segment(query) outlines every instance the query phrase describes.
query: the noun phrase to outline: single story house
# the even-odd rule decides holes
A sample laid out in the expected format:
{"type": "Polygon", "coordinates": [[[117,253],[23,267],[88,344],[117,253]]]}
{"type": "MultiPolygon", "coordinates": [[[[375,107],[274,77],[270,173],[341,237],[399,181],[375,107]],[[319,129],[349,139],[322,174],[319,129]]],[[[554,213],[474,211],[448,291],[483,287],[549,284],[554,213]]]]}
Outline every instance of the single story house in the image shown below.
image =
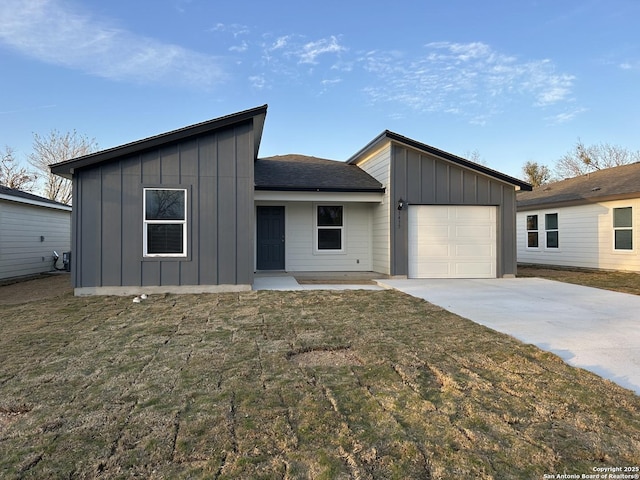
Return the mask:
{"type": "Polygon", "coordinates": [[[586,268],[640,272],[640,264],[638,226],[640,219],[640,162],[606,169],[542,186],[527,192],[519,192],[517,201],[518,261],[522,263],[579,267],[586,268]]]}
{"type": "Polygon", "coordinates": [[[251,289],[255,271],[373,271],[387,276],[488,277],[510,276],[516,274],[515,217],[516,189],[531,187],[525,182],[386,130],[345,162],[291,154],[259,159],[258,152],[267,110],[266,105],[56,164],[51,172],[73,179],[72,280],[76,294],[133,294],[141,292],[210,292],[251,289]]]}
{"type": "MultiPolygon", "coordinates": [[[[72,207],[30,193],[0,185],[0,279],[5,279],[36,274],[54,270],[54,250],[61,256],[71,248],[71,217],[72,207]]],[[[62,269],[62,258],[60,258],[57,267],[62,269]]]]}

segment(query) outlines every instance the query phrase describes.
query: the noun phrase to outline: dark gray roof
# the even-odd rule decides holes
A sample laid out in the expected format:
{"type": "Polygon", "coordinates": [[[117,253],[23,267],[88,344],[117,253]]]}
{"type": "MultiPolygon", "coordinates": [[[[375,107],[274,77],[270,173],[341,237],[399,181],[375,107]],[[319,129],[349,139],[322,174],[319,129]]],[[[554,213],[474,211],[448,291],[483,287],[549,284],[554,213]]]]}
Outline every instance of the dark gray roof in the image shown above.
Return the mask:
{"type": "Polygon", "coordinates": [[[70,206],[53,200],[16,189],[11,188],[0,184],[0,195],[14,197],[18,201],[27,201],[43,203],[49,204],[53,206],[62,207],[70,207],[70,206]]]}
{"type": "Polygon", "coordinates": [[[255,163],[255,190],[308,191],[355,192],[384,192],[384,186],[357,166],[343,162],[295,154],[257,159],[255,163]]]}
{"type": "Polygon", "coordinates": [[[385,141],[394,141],[422,151],[438,157],[463,167],[473,170],[501,181],[518,187],[523,190],[531,190],[532,186],[528,183],[482,165],[457,156],[450,153],[393,132],[386,130],[346,161],[349,163],[355,163],[362,155],[375,148],[385,141]]]}
{"type": "Polygon", "coordinates": [[[530,192],[520,192],[517,196],[518,209],[524,210],[545,206],[565,206],[611,200],[640,197],[640,162],[627,165],[600,170],[584,175],[537,187],[530,192]]]}
{"type": "Polygon", "coordinates": [[[95,165],[110,160],[127,155],[135,154],[173,142],[183,140],[210,132],[222,128],[252,120],[255,126],[254,131],[255,138],[254,145],[255,150],[254,154],[257,158],[268,105],[263,106],[235,113],[196,124],[112,148],[54,164],[50,166],[52,173],[69,178],[71,178],[74,169],[95,165]]]}

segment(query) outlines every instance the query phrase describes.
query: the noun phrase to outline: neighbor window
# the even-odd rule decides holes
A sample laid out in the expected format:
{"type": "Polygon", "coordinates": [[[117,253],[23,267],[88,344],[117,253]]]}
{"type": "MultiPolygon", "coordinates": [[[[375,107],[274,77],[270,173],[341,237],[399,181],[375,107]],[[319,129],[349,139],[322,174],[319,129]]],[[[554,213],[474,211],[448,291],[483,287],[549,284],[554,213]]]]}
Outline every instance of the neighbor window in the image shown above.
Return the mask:
{"type": "Polygon", "coordinates": [[[527,247],[532,248],[536,248],[539,246],[538,241],[538,215],[528,215],[526,220],[527,236],[527,247]]]}
{"type": "Polygon", "coordinates": [[[317,250],[322,251],[339,251],[343,249],[343,237],[344,229],[343,206],[331,205],[321,205],[317,206],[316,217],[316,230],[317,250]]]}
{"type": "Polygon", "coordinates": [[[614,246],[615,250],[633,250],[632,211],[632,207],[625,207],[623,208],[614,208],[613,211],[614,246]]]}
{"type": "Polygon", "coordinates": [[[546,248],[558,248],[559,246],[558,218],[558,213],[553,213],[551,214],[545,214],[545,220],[546,242],[546,248]]]}
{"type": "Polygon", "coordinates": [[[144,188],[144,225],[143,232],[144,256],[186,256],[187,251],[186,244],[187,235],[186,226],[186,201],[187,193],[185,189],[144,188]]]}

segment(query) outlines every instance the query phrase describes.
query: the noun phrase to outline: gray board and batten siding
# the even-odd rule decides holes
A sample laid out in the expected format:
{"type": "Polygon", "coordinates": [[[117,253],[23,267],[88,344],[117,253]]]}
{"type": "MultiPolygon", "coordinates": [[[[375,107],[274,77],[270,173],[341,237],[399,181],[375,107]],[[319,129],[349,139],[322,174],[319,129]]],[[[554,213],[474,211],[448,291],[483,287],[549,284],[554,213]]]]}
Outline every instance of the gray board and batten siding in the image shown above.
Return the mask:
{"type": "MultiPolygon", "coordinates": [[[[468,205],[497,207],[497,277],[516,275],[517,269],[516,228],[516,187],[523,190],[531,190],[531,186],[527,183],[484,166],[389,131],[385,131],[347,161],[354,164],[386,142],[390,142],[390,196],[393,206],[402,198],[408,205],[468,205]]],[[[390,227],[391,275],[402,276],[408,275],[409,258],[407,209],[400,211],[393,208],[390,227]]]]}
{"type": "Polygon", "coordinates": [[[165,134],[53,166],[53,173],[72,173],[74,202],[72,241],[72,282],[76,294],[130,294],[138,292],[199,292],[229,290],[249,290],[253,281],[253,240],[254,219],[253,196],[253,164],[257,154],[267,105],[165,134]],[[143,250],[143,197],[145,188],[181,189],[186,191],[186,255],[171,257],[145,257],[143,250]]]}

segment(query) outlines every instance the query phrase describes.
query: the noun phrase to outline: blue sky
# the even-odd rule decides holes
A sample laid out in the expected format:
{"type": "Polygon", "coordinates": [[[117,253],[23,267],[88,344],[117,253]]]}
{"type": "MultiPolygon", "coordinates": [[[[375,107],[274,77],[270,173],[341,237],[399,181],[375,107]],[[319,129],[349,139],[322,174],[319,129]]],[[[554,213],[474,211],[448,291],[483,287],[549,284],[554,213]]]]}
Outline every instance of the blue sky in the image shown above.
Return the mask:
{"type": "Polygon", "coordinates": [[[11,146],[21,160],[30,152],[34,133],[77,130],[107,148],[268,103],[269,107],[260,156],[297,153],[344,161],[386,129],[464,157],[476,151],[485,165],[520,178],[522,164],[530,160],[551,166],[580,139],[587,144],[606,142],[640,151],[640,36],[637,32],[640,4],[637,0],[447,0],[397,1],[324,0],[320,2],[291,1],[135,0],[1,0],[0,17],[0,147],[11,146]]]}

